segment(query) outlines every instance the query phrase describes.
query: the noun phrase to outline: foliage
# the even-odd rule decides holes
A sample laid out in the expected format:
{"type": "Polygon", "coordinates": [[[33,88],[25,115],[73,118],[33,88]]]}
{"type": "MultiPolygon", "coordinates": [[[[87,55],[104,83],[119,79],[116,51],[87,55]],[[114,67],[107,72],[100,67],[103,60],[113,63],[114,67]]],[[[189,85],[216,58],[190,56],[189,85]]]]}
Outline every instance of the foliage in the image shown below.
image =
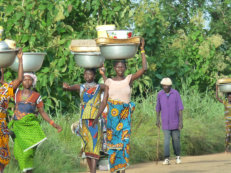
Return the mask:
{"type": "MultiPolygon", "coordinates": [[[[134,18],[136,26],[136,30],[147,40],[146,51],[149,56],[150,69],[148,75],[151,77],[154,88],[159,88],[159,82],[162,78],[167,76],[173,79],[174,85],[178,88],[182,88],[182,82],[188,82],[190,87],[197,88],[204,92],[207,89],[212,89],[217,79],[228,75],[230,67],[230,53],[227,41],[230,37],[226,37],[222,34],[220,27],[212,20],[211,25],[216,26],[220,29],[212,28],[211,30],[205,29],[206,14],[209,13],[206,2],[202,0],[194,1],[172,1],[162,0],[158,1],[144,0],[137,9],[134,18]]],[[[216,8],[220,9],[219,14],[222,14],[220,6],[216,7],[217,3],[221,6],[225,4],[219,3],[220,1],[215,2],[211,2],[214,14],[216,8]]],[[[225,3],[226,10],[228,10],[230,3],[225,3]]],[[[225,20],[228,20],[228,14],[225,20]]]]}
{"type": "MultiPolygon", "coordinates": [[[[38,78],[37,89],[44,98],[46,110],[53,112],[57,110],[65,112],[67,111],[72,112],[76,111],[78,104],[78,94],[65,92],[62,89],[62,83],[67,82],[71,84],[76,83],[83,83],[83,69],[76,66],[73,57],[68,48],[71,40],[81,38],[81,39],[88,38],[94,39],[96,36],[95,26],[99,24],[110,23],[115,23],[118,28],[124,28],[129,26],[129,17],[133,13],[128,9],[132,8],[132,4],[129,0],[113,1],[89,0],[90,1],[72,0],[67,1],[57,0],[48,1],[44,0],[37,1],[29,0],[25,1],[9,0],[0,0],[0,25],[4,26],[6,38],[15,40],[18,47],[23,47],[23,51],[44,51],[48,53],[43,64],[43,68],[37,73],[38,78]]],[[[5,74],[6,79],[11,80],[15,77],[9,69],[5,74]]]]}
{"type": "MultiPolygon", "coordinates": [[[[224,118],[223,105],[216,101],[215,101],[213,96],[209,93],[201,94],[197,90],[191,89],[188,90],[188,86],[184,84],[183,86],[183,90],[180,92],[184,107],[183,116],[183,122],[184,126],[181,132],[181,151],[182,155],[197,155],[213,153],[220,152],[224,151],[225,146],[224,142],[225,134],[225,125],[224,118]]],[[[156,120],[155,113],[155,106],[157,93],[149,95],[146,99],[142,98],[136,100],[136,107],[135,111],[133,115],[132,124],[131,149],[131,162],[133,163],[157,160],[157,151],[158,129],[155,124],[156,120]]],[[[160,130],[159,145],[159,159],[164,159],[163,153],[164,143],[164,138],[162,130],[160,130]]],[[[173,150],[171,146],[171,156],[174,157],[173,150]]]]}
{"type": "MultiPolygon", "coordinates": [[[[48,139],[45,141],[37,148],[34,161],[34,168],[35,166],[34,172],[37,173],[48,172],[55,173],[60,172],[58,173],[63,173],[75,171],[77,172],[84,171],[86,168],[82,166],[81,168],[82,163],[79,155],[81,144],[79,138],[73,135],[70,129],[70,125],[77,120],[75,113],[71,115],[67,114],[64,116],[58,113],[55,122],[61,125],[63,129],[62,133],[57,133],[55,128],[54,128],[44,121],[42,121],[41,125],[48,139]]],[[[18,164],[13,155],[13,144],[11,140],[10,145],[11,153],[12,155],[10,163],[6,168],[5,172],[12,173],[18,173],[20,172],[18,164]]]]}
{"type": "MultiPolygon", "coordinates": [[[[231,56],[229,27],[230,20],[230,0],[223,1],[219,0],[215,1],[196,0],[190,1],[173,1],[163,0],[157,1],[145,0],[134,3],[129,0],[112,1],[92,0],[87,1],[75,0],[64,1],[60,0],[44,1],[32,1],[0,0],[0,25],[4,25],[6,38],[16,40],[18,47],[23,47],[23,51],[45,51],[47,54],[42,69],[37,73],[39,80],[36,88],[44,98],[46,109],[54,113],[56,109],[63,112],[73,112],[78,108],[79,98],[77,93],[64,92],[62,89],[62,83],[67,82],[71,84],[78,83],[83,83],[83,69],[76,66],[68,47],[71,39],[91,39],[96,37],[96,32],[95,28],[97,25],[114,23],[118,29],[122,29],[134,27],[134,33],[145,38],[146,43],[145,48],[149,66],[148,70],[144,76],[133,83],[133,96],[146,95],[150,91],[160,88],[159,82],[162,78],[167,76],[172,78],[174,85],[178,88],[182,88],[182,82],[188,82],[190,87],[198,88],[203,92],[207,89],[212,89],[217,79],[221,77],[228,77],[230,69],[230,56],[231,56]],[[204,24],[210,20],[209,27],[204,24]]],[[[129,59],[127,63],[128,67],[126,74],[135,73],[141,66],[141,57],[139,53],[133,59],[129,59]]],[[[109,78],[114,75],[112,62],[106,61],[107,74],[109,78]]],[[[15,74],[8,70],[5,74],[7,80],[15,78],[15,74]]],[[[102,81],[102,77],[97,74],[96,80],[102,81]]]]}
{"type": "MultiPolygon", "coordinates": [[[[183,118],[184,129],[181,132],[181,141],[182,155],[199,155],[219,152],[223,152],[225,148],[224,137],[225,139],[225,127],[223,105],[215,100],[209,93],[202,94],[197,91],[192,89],[188,90],[188,86],[184,85],[181,92],[181,97],[184,105],[183,118]]],[[[61,125],[64,130],[59,134],[46,122],[42,120],[42,127],[48,139],[41,145],[36,153],[35,162],[35,173],[47,172],[52,170],[58,172],[71,172],[75,171],[77,172],[86,168],[82,163],[81,159],[78,154],[81,146],[80,142],[80,138],[72,134],[69,126],[78,119],[79,115],[77,114],[65,114],[65,116],[57,112],[58,117],[54,118],[54,121],[61,125]],[[44,160],[46,160],[46,164],[44,164],[44,160]]],[[[135,100],[136,108],[132,117],[131,153],[130,158],[131,163],[150,161],[156,160],[157,158],[156,154],[157,150],[158,130],[155,124],[156,117],[155,116],[155,106],[157,93],[152,93],[146,98],[140,97],[135,100]]],[[[19,173],[17,163],[12,155],[11,163],[6,168],[6,173],[19,173]]],[[[159,148],[159,158],[163,160],[163,134],[161,129],[160,131],[159,148]]],[[[171,156],[173,156],[173,151],[171,146],[171,156]]]]}

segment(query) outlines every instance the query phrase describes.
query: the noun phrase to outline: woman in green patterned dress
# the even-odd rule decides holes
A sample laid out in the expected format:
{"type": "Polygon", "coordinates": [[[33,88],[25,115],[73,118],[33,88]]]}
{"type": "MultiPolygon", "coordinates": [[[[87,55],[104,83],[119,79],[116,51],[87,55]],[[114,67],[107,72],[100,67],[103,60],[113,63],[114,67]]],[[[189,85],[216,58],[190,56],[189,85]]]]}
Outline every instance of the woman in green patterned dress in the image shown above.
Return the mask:
{"type": "Polygon", "coordinates": [[[31,173],[33,169],[33,160],[34,156],[37,146],[47,139],[41,127],[36,115],[36,108],[38,110],[44,120],[46,121],[60,132],[63,130],[59,125],[55,124],[53,120],[52,121],[44,110],[43,102],[41,97],[39,93],[32,90],[36,83],[37,78],[34,74],[30,73],[25,73],[24,78],[22,83],[23,87],[23,90],[17,90],[15,94],[15,105],[16,103],[13,120],[10,122],[9,126],[15,134],[14,143],[14,154],[17,161],[18,159],[20,169],[24,172],[31,173]]]}

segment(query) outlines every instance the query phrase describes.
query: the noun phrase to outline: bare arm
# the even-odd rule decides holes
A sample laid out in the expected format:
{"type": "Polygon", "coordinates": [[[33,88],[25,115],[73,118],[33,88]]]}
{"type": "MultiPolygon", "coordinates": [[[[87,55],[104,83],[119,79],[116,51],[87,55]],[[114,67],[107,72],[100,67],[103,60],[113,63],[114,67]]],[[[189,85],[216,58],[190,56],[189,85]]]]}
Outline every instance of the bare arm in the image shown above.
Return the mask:
{"type": "Polygon", "coordinates": [[[80,86],[81,85],[77,84],[70,86],[69,84],[65,83],[63,83],[63,89],[69,91],[79,91],[80,90],[80,86]]]}
{"type": "Polygon", "coordinates": [[[99,117],[103,112],[106,106],[108,97],[108,86],[107,86],[103,84],[100,85],[100,86],[104,91],[104,96],[99,108],[98,113],[93,123],[93,126],[98,123],[98,119],[99,117]]]}
{"type": "Polygon", "coordinates": [[[18,74],[18,78],[16,79],[12,82],[13,88],[13,90],[16,90],[21,83],[23,79],[23,61],[22,57],[23,55],[21,47],[17,55],[19,62],[18,74]]]}
{"type": "Polygon", "coordinates": [[[156,125],[159,129],[161,125],[160,120],[161,105],[160,102],[159,93],[157,96],[156,107],[156,117],[157,115],[156,120],[156,125]]]}
{"type": "Polygon", "coordinates": [[[218,93],[218,85],[216,85],[216,99],[221,103],[223,103],[223,100],[219,98],[218,93]]]}
{"type": "Polygon", "coordinates": [[[44,108],[42,107],[37,109],[39,110],[39,112],[44,120],[51,124],[52,126],[58,130],[58,132],[61,132],[62,130],[62,128],[58,125],[54,123],[52,125],[52,121],[44,110],[44,108]]]}
{"type": "Polygon", "coordinates": [[[142,69],[138,70],[135,74],[132,75],[130,83],[131,85],[133,81],[137,79],[143,75],[146,70],[147,72],[147,62],[144,50],[144,45],[145,43],[143,38],[141,38],[141,46],[140,46],[142,58],[142,69]]]}
{"type": "Polygon", "coordinates": [[[104,82],[108,79],[107,78],[105,74],[105,68],[103,64],[103,67],[100,68],[99,71],[103,78],[104,82]]]}
{"type": "Polygon", "coordinates": [[[0,81],[2,85],[5,83],[4,80],[4,68],[1,68],[1,81],[0,81]]]}
{"type": "Polygon", "coordinates": [[[179,112],[179,129],[180,131],[183,127],[183,113],[181,109],[179,112]]]}
{"type": "Polygon", "coordinates": [[[156,111],[157,118],[156,121],[156,125],[159,129],[160,127],[160,112],[156,111]]]}

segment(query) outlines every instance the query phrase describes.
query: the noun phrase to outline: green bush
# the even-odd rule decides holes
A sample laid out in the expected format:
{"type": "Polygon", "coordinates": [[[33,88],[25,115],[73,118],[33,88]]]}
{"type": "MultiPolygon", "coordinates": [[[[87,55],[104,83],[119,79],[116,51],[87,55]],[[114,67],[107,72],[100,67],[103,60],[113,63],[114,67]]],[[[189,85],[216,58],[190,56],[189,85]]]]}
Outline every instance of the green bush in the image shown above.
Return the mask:
{"type": "MultiPolygon", "coordinates": [[[[185,109],[183,113],[184,119],[184,127],[181,133],[181,137],[182,155],[196,155],[220,152],[224,151],[225,126],[223,116],[223,105],[217,102],[211,94],[199,94],[198,92],[191,90],[183,90],[181,95],[185,109]]],[[[35,173],[48,172],[67,172],[83,170],[87,168],[80,164],[81,159],[78,157],[81,146],[80,137],[74,136],[71,132],[70,125],[78,119],[78,114],[75,113],[63,115],[58,112],[56,117],[54,120],[63,127],[63,131],[60,133],[56,133],[55,129],[50,126],[50,125],[43,120],[41,124],[48,138],[38,149],[35,158],[35,173]]],[[[130,154],[131,163],[150,161],[156,160],[157,158],[156,152],[157,148],[156,146],[158,138],[158,129],[155,125],[156,116],[155,113],[155,106],[157,93],[153,93],[146,98],[142,98],[136,99],[136,109],[132,117],[131,156],[130,154]]],[[[6,172],[11,173],[17,173],[19,172],[17,164],[13,156],[10,163],[6,168],[6,172]]],[[[161,129],[160,131],[159,148],[159,159],[163,158],[163,134],[161,129]]],[[[12,155],[13,155],[13,149],[11,146],[12,155]]],[[[173,157],[173,151],[171,148],[172,155],[173,157]]]]}
{"type": "MultiPolygon", "coordinates": [[[[225,131],[224,116],[223,109],[223,105],[216,101],[212,95],[207,93],[205,94],[200,94],[199,92],[191,90],[184,90],[181,94],[182,99],[184,106],[183,117],[184,127],[181,133],[181,147],[182,155],[196,155],[220,152],[224,151],[225,131]]],[[[155,125],[156,118],[155,111],[155,106],[157,93],[155,93],[146,98],[138,99],[136,105],[136,109],[133,115],[132,122],[131,153],[131,161],[132,163],[148,161],[157,159],[157,151],[158,129],[155,125]]],[[[159,148],[159,159],[163,158],[163,145],[164,139],[163,134],[161,129],[160,131],[159,148]]],[[[171,154],[173,157],[173,150],[171,146],[171,154]]]]}

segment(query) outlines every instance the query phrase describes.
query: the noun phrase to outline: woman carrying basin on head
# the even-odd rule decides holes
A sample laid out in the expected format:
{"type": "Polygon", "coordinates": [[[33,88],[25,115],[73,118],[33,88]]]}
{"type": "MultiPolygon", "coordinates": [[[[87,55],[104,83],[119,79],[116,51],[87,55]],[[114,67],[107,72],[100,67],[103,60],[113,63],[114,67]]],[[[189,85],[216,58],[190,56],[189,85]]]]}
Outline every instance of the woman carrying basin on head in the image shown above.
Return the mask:
{"type": "Polygon", "coordinates": [[[52,121],[44,110],[44,107],[42,99],[39,93],[34,91],[33,89],[36,85],[37,79],[36,75],[32,73],[24,73],[23,83],[22,81],[23,89],[21,90],[17,89],[14,99],[15,99],[15,109],[13,119],[10,123],[9,126],[15,135],[14,142],[14,153],[15,157],[19,164],[20,169],[24,172],[31,173],[33,169],[33,160],[37,146],[43,142],[47,139],[40,125],[40,123],[36,115],[36,111],[37,109],[43,119],[49,123],[52,126],[57,129],[58,133],[62,131],[62,129],[59,125],[55,124],[53,120],[52,121]]]}
{"type": "Polygon", "coordinates": [[[80,94],[80,99],[81,103],[80,108],[81,111],[80,114],[79,129],[74,131],[77,135],[81,136],[83,145],[83,151],[87,159],[87,162],[91,173],[96,173],[96,163],[100,156],[101,140],[101,128],[98,122],[99,117],[102,113],[106,105],[108,94],[108,87],[103,84],[99,84],[95,83],[95,73],[96,73],[95,69],[85,69],[84,76],[86,83],[82,84],[77,84],[70,86],[64,82],[63,87],[64,89],[70,91],[78,91],[80,94]],[[100,97],[102,92],[104,92],[104,96],[102,102],[100,97]]]}
{"type": "Polygon", "coordinates": [[[226,95],[227,99],[225,100],[221,100],[223,99],[219,98],[218,93],[218,85],[216,85],[216,97],[219,102],[224,104],[225,111],[224,115],[225,113],[225,118],[226,130],[225,147],[226,147],[225,151],[226,153],[230,153],[231,149],[230,151],[231,139],[231,93],[226,93],[226,95]]]}
{"type": "Polygon", "coordinates": [[[23,77],[23,73],[22,54],[22,49],[20,49],[17,55],[19,62],[18,74],[18,78],[13,81],[9,83],[4,82],[4,73],[2,68],[1,71],[1,77],[0,96],[0,125],[1,123],[0,130],[0,173],[3,173],[5,166],[9,163],[10,159],[9,142],[9,131],[8,129],[6,120],[7,110],[10,98],[14,96],[14,92],[20,84],[22,81],[23,77]]]}
{"type": "Polygon", "coordinates": [[[131,100],[131,87],[133,82],[137,79],[142,76],[147,69],[147,65],[144,48],[144,39],[141,39],[141,44],[140,46],[142,58],[142,68],[135,73],[125,76],[126,66],[125,60],[121,60],[115,61],[114,65],[114,69],[116,73],[116,76],[112,78],[106,78],[104,71],[103,72],[102,68],[100,72],[104,79],[105,83],[109,88],[108,108],[107,123],[107,145],[109,157],[110,171],[119,173],[121,171],[124,173],[126,168],[129,166],[130,141],[131,129],[131,115],[134,110],[135,104],[131,100]]]}

